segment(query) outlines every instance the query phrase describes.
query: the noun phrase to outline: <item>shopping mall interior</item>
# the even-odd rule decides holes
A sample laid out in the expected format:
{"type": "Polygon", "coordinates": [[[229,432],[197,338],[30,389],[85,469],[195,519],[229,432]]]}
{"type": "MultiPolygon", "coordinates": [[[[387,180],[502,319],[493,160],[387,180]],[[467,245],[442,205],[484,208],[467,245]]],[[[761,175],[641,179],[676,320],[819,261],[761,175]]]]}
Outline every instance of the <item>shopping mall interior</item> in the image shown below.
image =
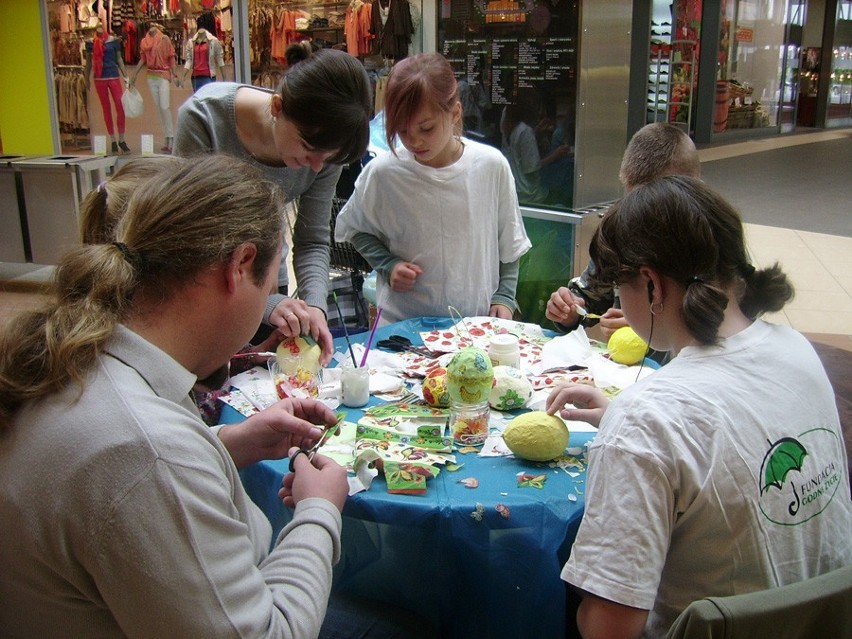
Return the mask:
{"type": "MultiPolygon", "coordinates": [[[[793,135],[699,148],[703,178],[739,208],[747,227],[749,246],[756,265],[766,265],[778,261],[791,277],[796,289],[796,297],[783,311],[768,317],[769,321],[788,325],[807,335],[818,351],[832,379],[847,436],[847,448],[852,451],[852,209],[852,185],[846,173],[852,162],[852,128],[821,131],[804,129],[793,135]]],[[[40,304],[49,291],[52,268],[30,264],[0,262],[0,328],[20,311],[40,304]]]]}

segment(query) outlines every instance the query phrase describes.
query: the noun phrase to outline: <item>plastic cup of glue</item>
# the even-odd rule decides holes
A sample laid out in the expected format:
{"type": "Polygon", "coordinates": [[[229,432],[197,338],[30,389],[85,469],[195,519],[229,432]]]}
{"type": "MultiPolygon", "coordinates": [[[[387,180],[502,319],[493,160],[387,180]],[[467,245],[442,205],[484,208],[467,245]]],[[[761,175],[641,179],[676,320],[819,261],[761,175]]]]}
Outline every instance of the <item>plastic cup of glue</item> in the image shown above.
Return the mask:
{"type": "Polygon", "coordinates": [[[345,406],[353,408],[361,407],[367,404],[370,396],[369,387],[369,369],[366,367],[356,367],[348,366],[343,368],[341,375],[342,402],[345,406]]]}

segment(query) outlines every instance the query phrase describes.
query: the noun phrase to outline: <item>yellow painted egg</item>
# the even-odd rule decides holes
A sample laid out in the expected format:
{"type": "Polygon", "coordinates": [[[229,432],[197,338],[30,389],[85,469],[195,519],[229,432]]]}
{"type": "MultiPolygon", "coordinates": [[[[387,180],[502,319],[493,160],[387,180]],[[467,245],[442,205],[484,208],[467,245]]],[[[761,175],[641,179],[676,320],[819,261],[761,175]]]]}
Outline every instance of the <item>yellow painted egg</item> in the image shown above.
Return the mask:
{"type": "Polygon", "coordinates": [[[317,374],[321,369],[320,359],[321,355],[321,348],[312,338],[299,336],[285,338],[276,349],[276,358],[282,372],[287,375],[293,375],[300,371],[306,371],[311,374],[317,374]]]}
{"type": "Polygon", "coordinates": [[[441,366],[433,369],[429,372],[424,380],[422,388],[424,400],[431,406],[439,408],[447,408],[450,404],[450,400],[447,383],[447,370],[441,366]]]}
{"type": "Polygon", "coordinates": [[[511,410],[523,408],[533,395],[533,385],[519,369],[509,366],[494,366],[493,371],[494,381],[489,397],[489,403],[495,410],[511,410]]]}
{"type": "Polygon", "coordinates": [[[447,366],[447,382],[450,399],[457,402],[473,404],[487,402],[491,390],[493,379],[493,368],[490,358],[484,350],[476,347],[466,347],[456,353],[447,366]]]}
{"type": "Polygon", "coordinates": [[[540,411],[534,411],[517,416],[506,427],[503,434],[504,441],[509,449],[519,458],[534,461],[548,461],[561,455],[568,443],[569,437],[569,431],[562,418],[540,411]]]}
{"type": "Polygon", "coordinates": [[[630,366],[638,363],[644,358],[648,348],[648,345],[635,332],[631,327],[626,326],[616,330],[610,337],[608,344],[608,349],[611,359],[618,363],[630,366]]]}

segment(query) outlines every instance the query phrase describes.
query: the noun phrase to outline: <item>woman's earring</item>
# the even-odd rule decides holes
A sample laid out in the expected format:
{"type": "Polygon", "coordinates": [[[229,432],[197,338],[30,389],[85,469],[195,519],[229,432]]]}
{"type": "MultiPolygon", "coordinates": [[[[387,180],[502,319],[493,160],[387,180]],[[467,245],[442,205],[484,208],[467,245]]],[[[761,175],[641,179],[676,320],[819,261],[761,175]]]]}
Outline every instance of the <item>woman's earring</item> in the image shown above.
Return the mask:
{"type": "Polygon", "coordinates": [[[650,305],[650,311],[651,315],[655,315],[663,312],[663,307],[664,309],[662,302],[652,302],[650,305]],[[655,306],[659,308],[655,309],[655,306]]]}

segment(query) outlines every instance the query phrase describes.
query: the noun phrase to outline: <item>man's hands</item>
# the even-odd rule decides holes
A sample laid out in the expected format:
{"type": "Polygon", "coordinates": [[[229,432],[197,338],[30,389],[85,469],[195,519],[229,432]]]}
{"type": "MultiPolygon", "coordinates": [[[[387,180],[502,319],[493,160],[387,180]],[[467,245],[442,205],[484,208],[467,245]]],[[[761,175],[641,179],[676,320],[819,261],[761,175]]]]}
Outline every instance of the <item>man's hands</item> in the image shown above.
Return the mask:
{"type": "Polygon", "coordinates": [[[314,445],[322,435],[323,429],[334,426],[338,420],[335,413],[324,404],[315,400],[290,398],[281,400],[240,423],[222,426],[219,432],[219,437],[231,455],[238,469],[265,459],[280,459],[286,457],[291,447],[308,448],[314,445]]]}
{"type": "Polygon", "coordinates": [[[289,451],[293,472],[286,474],[282,481],[282,487],[278,493],[285,505],[292,508],[303,499],[315,497],[328,500],[341,512],[348,496],[347,470],[333,460],[321,454],[315,454],[311,460],[296,447],[289,451]]]}

